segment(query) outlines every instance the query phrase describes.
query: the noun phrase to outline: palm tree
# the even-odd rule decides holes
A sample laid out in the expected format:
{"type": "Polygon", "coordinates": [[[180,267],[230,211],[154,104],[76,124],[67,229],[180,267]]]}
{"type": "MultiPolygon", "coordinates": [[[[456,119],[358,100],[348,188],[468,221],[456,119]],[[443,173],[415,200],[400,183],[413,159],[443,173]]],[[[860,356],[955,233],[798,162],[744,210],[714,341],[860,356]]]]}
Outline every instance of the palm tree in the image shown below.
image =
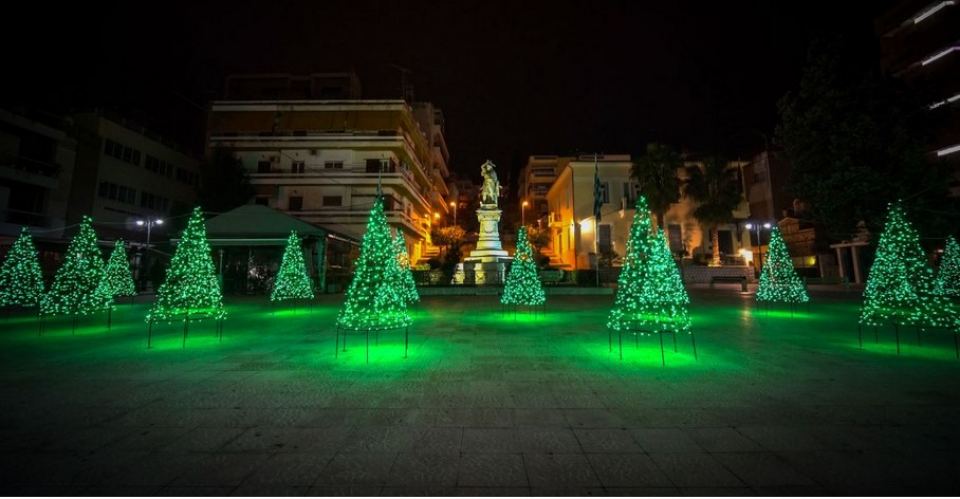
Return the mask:
{"type": "Polygon", "coordinates": [[[683,164],[680,154],[669,146],[656,143],[651,143],[646,146],[646,153],[633,162],[632,175],[639,184],[641,194],[647,199],[650,209],[656,216],[657,222],[664,231],[668,231],[664,217],[671,204],[679,202],[680,196],[680,183],[677,173],[683,164]]]}
{"type": "Polygon", "coordinates": [[[710,228],[712,248],[712,257],[711,266],[720,266],[720,255],[718,226],[729,221],[732,217],[731,213],[739,204],[741,200],[737,179],[726,168],[726,162],[717,157],[707,159],[702,167],[694,166],[687,169],[689,177],[686,183],[685,195],[698,203],[698,207],[694,210],[693,215],[700,223],[710,228]]]}

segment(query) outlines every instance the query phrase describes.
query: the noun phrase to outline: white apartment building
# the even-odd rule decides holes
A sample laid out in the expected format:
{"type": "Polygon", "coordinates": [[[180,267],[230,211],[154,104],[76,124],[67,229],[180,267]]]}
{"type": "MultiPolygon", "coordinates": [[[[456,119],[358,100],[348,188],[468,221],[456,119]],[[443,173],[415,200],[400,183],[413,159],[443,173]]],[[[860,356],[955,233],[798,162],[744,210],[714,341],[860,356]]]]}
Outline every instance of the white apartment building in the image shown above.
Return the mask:
{"type": "Polygon", "coordinates": [[[527,162],[520,172],[518,185],[520,202],[528,202],[527,213],[528,220],[538,220],[546,216],[550,212],[547,200],[547,193],[559,174],[568,163],[576,159],[575,157],[564,157],[553,155],[533,155],[528,157],[527,162]]]}

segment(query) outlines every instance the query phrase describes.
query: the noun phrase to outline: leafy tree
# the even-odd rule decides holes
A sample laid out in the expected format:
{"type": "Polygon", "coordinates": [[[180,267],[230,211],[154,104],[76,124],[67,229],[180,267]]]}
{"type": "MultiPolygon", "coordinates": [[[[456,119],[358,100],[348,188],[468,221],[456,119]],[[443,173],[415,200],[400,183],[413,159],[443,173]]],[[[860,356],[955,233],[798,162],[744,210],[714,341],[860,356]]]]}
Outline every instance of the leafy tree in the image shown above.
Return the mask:
{"type": "MultiPolygon", "coordinates": [[[[946,211],[942,205],[946,201],[946,179],[939,167],[925,160],[920,115],[921,103],[909,101],[893,79],[884,77],[861,62],[868,58],[850,52],[842,39],[824,38],[811,43],[806,65],[797,89],[786,94],[779,102],[779,123],[776,130],[776,140],[783,147],[792,169],[791,191],[809,205],[809,216],[823,228],[830,239],[847,239],[855,232],[858,222],[864,221],[872,232],[879,230],[888,199],[908,199],[913,210],[946,211]]],[[[940,217],[924,217],[925,230],[946,232],[940,217]]]]}
{"type": "Polygon", "coordinates": [[[466,235],[465,231],[462,227],[455,225],[448,225],[441,227],[434,227],[431,232],[431,240],[433,244],[440,247],[444,250],[448,250],[459,247],[466,235]]]}
{"type": "Polygon", "coordinates": [[[718,225],[729,222],[732,216],[732,211],[739,205],[741,198],[736,177],[726,168],[726,162],[718,157],[707,158],[702,167],[696,166],[687,168],[689,176],[686,185],[685,194],[698,203],[692,215],[702,224],[709,227],[711,237],[712,253],[711,265],[717,266],[721,265],[718,225]]]}
{"type": "Polygon", "coordinates": [[[26,307],[37,306],[44,290],[42,274],[38,259],[38,254],[31,235],[27,228],[23,227],[20,235],[7,254],[0,270],[0,306],[8,306],[13,305],[26,307]]]}
{"type": "Polygon", "coordinates": [[[207,209],[216,212],[224,212],[249,202],[254,194],[248,175],[239,159],[229,150],[222,148],[216,148],[211,153],[207,162],[201,166],[201,179],[198,191],[198,203],[207,209]]]}
{"type": "Polygon", "coordinates": [[[666,232],[667,228],[664,218],[671,205],[680,201],[680,181],[678,177],[678,170],[683,167],[683,162],[679,153],[665,144],[651,143],[646,146],[646,152],[632,163],[632,176],[638,183],[640,187],[640,192],[647,200],[649,206],[661,228],[666,232]]]}

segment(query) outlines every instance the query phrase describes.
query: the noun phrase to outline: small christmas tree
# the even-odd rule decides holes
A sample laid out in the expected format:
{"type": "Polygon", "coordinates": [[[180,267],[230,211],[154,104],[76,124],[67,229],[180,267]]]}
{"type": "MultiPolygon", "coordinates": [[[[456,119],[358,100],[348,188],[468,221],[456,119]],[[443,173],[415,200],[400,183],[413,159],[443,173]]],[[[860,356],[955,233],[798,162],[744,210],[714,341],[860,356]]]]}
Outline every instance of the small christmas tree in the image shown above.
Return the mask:
{"type": "Polygon", "coordinates": [[[757,302],[805,303],[809,301],[809,297],[807,293],[803,282],[797,274],[785,243],[777,227],[773,227],[771,234],[768,249],[767,259],[761,271],[759,285],[756,295],[757,302]]]}
{"type": "Polygon", "coordinates": [[[44,285],[37,251],[33,243],[32,237],[27,228],[23,227],[20,235],[7,254],[0,270],[0,306],[13,306],[30,307],[38,305],[43,293],[44,285]]]}
{"type": "Polygon", "coordinates": [[[168,320],[177,317],[209,317],[220,319],[226,317],[219,281],[217,277],[206,234],[202,212],[198,206],[193,211],[172,258],[163,283],[157,291],[157,300],[147,317],[147,321],[168,320]]]}
{"type": "Polygon", "coordinates": [[[397,328],[409,325],[411,321],[402,289],[397,283],[395,277],[398,271],[398,261],[394,252],[390,231],[385,217],[382,198],[378,196],[375,201],[362,239],[359,258],[357,260],[353,279],[348,288],[344,304],[338,315],[337,324],[348,329],[365,330],[397,328]]]}
{"type": "Polygon", "coordinates": [[[295,231],[291,231],[287,241],[280,268],[276,277],[273,291],[271,295],[271,301],[279,301],[291,299],[314,299],[313,287],[307,272],[300,239],[295,231]]]}
{"type": "Polygon", "coordinates": [[[607,323],[608,328],[619,331],[630,330],[635,327],[637,316],[641,311],[641,299],[645,286],[648,273],[647,260],[650,251],[652,224],[648,207],[645,197],[640,196],[636,202],[634,219],[630,229],[622,267],[618,279],[618,286],[614,306],[609,315],[607,323]]]}
{"type": "Polygon", "coordinates": [[[532,249],[527,237],[526,228],[521,226],[518,231],[516,246],[516,251],[500,302],[507,305],[514,305],[535,306],[544,304],[546,300],[545,293],[540,281],[532,249]]]}
{"type": "Polygon", "coordinates": [[[899,202],[892,205],[879,240],[876,254],[868,274],[860,320],[861,324],[875,326],[891,323],[895,325],[912,325],[920,327],[957,327],[956,312],[946,297],[933,295],[933,281],[932,270],[926,265],[925,256],[919,242],[919,235],[906,217],[902,206],[899,202]]]}
{"type": "Polygon", "coordinates": [[[62,264],[56,274],[54,282],[50,289],[41,299],[41,313],[49,315],[84,315],[109,310],[113,301],[108,288],[103,285],[105,278],[105,266],[90,217],[83,216],[78,232],[69,245],[62,264]]]}
{"type": "Polygon", "coordinates": [[[399,268],[398,278],[399,282],[399,286],[407,303],[410,304],[419,302],[420,298],[413,275],[410,260],[402,234],[398,232],[393,238],[394,253],[396,254],[399,268]]]}
{"type": "Polygon", "coordinates": [[[690,332],[691,321],[688,313],[689,297],[683,284],[681,276],[669,248],[664,231],[660,229],[650,240],[648,257],[646,261],[646,276],[645,285],[640,295],[635,325],[640,328],[654,331],[671,332],[690,332]]]}
{"type": "Polygon", "coordinates": [[[955,298],[960,298],[960,245],[952,235],[947,238],[944,252],[941,261],[935,284],[935,293],[939,295],[955,298]]]}
{"type": "Polygon", "coordinates": [[[122,240],[117,240],[113,251],[107,263],[104,284],[111,296],[132,296],[137,295],[124,243],[122,240]]]}

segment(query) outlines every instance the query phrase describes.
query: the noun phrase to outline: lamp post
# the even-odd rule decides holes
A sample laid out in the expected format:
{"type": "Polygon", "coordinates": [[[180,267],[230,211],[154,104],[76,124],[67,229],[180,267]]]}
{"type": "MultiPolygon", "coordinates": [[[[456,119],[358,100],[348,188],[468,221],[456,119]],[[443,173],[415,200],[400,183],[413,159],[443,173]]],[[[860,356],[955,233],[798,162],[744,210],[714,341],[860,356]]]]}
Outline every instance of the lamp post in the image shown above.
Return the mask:
{"type": "Polygon", "coordinates": [[[146,250],[141,261],[141,267],[140,271],[141,275],[141,281],[145,283],[146,273],[150,270],[147,265],[147,261],[149,254],[151,235],[151,230],[154,225],[158,226],[163,225],[164,221],[159,218],[155,219],[139,219],[135,222],[137,226],[146,227],[146,250]]]}
{"type": "Polygon", "coordinates": [[[754,229],[756,230],[757,242],[757,249],[758,257],[757,266],[759,269],[762,265],[762,252],[761,235],[760,231],[761,227],[768,230],[771,229],[772,225],[770,222],[749,222],[745,224],[745,228],[749,230],[754,229]]]}
{"type": "Polygon", "coordinates": [[[440,213],[438,212],[434,212],[433,216],[435,221],[436,219],[437,223],[439,223],[440,217],[440,213]]]}
{"type": "Polygon", "coordinates": [[[521,204],[521,225],[525,227],[525,209],[529,204],[528,200],[523,200],[521,204]]]}
{"type": "Polygon", "coordinates": [[[454,201],[452,201],[448,204],[453,208],[454,212],[454,225],[457,225],[457,213],[458,203],[454,201]]]}

